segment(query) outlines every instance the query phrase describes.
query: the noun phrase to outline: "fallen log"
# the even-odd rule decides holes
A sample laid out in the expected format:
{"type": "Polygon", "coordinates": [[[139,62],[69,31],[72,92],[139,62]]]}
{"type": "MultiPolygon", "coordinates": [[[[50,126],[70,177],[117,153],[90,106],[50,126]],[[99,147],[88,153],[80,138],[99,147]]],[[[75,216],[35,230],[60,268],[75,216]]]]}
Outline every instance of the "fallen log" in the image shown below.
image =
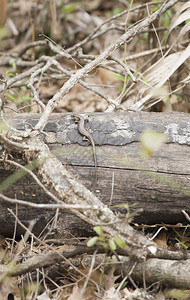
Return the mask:
{"type": "MultiPolygon", "coordinates": [[[[150,224],[161,223],[167,223],[174,224],[185,221],[182,209],[190,214],[189,201],[190,191],[189,187],[190,159],[189,149],[190,141],[190,123],[188,114],[176,113],[165,114],[157,113],[136,112],[136,113],[90,114],[86,127],[90,132],[96,145],[96,150],[98,166],[98,182],[94,188],[94,164],[91,144],[84,140],[79,132],[73,117],[69,114],[52,114],[41,136],[48,146],[66,167],[70,173],[74,173],[77,179],[89,189],[95,190],[95,194],[107,205],[132,204],[137,203],[142,212],[134,218],[135,222],[150,224]],[[167,141],[150,159],[145,159],[140,156],[141,148],[140,135],[146,128],[158,132],[166,133],[168,137],[167,141]]],[[[16,198],[37,203],[51,203],[50,199],[27,174],[3,193],[12,198],[16,198]]],[[[37,220],[33,231],[38,234],[54,216],[55,211],[23,207],[18,206],[17,217],[27,226],[32,219],[37,220]]],[[[68,231],[82,236],[87,234],[89,230],[85,223],[66,211],[60,211],[61,233],[68,231]]],[[[0,200],[0,234],[11,235],[14,227],[15,219],[7,210],[8,206],[15,210],[15,205],[11,205],[0,200]]],[[[20,130],[25,130],[29,125],[34,126],[39,118],[37,114],[26,114],[20,115],[5,115],[6,120],[13,126],[20,130]]],[[[1,162],[0,182],[13,173],[13,169],[1,162]]],[[[20,233],[24,230],[19,226],[16,233],[20,233]]],[[[133,213],[133,207],[129,210],[133,213]]]]}

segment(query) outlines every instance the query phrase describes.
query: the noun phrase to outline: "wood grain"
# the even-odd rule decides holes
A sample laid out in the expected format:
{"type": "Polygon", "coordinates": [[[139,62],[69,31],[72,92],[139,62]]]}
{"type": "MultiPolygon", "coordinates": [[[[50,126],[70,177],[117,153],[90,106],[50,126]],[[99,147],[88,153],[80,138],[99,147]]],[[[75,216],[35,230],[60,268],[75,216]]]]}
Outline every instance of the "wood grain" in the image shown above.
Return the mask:
{"type": "MultiPolygon", "coordinates": [[[[141,113],[89,114],[89,120],[86,125],[92,135],[96,145],[98,168],[98,182],[96,188],[96,195],[105,203],[115,205],[123,203],[131,205],[138,202],[137,208],[142,209],[142,213],[135,217],[134,221],[147,224],[164,223],[175,224],[179,222],[186,222],[181,210],[185,209],[190,214],[189,204],[190,190],[189,180],[190,176],[190,123],[188,114],[173,113],[169,114],[141,113]],[[167,133],[168,139],[165,145],[149,159],[145,159],[140,156],[141,149],[140,136],[146,128],[159,132],[167,133]]],[[[84,141],[78,131],[77,126],[69,114],[53,114],[45,128],[45,134],[41,136],[50,148],[66,167],[72,173],[89,189],[93,189],[94,163],[92,149],[88,141],[84,141]]],[[[30,177],[26,176],[20,180],[4,193],[10,197],[41,203],[49,203],[50,199],[44,194],[30,177]]],[[[48,221],[54,216],[55,212],[38,210],[18,207],[18,218],[28,226],[30,219],[36,219],[35,233],[39,233],[48,221]]],[[[90,232],[88,226],[76,217],[65,211],[60,213],[61,235],[65,235],[65,231],[82,236],[90,232]]],[[[0,229],[0,233],[10,234],[13,228],[14,220],[7,211],[7,207],[14,207],[0,202],[0,224],[4,224],[0,229]]],[[[24,129],[27,123],[35,125],[38,119],[38,115],[7,115],[6,119],[19,129],[24,129]]],[[[14,171],[7,170],[1,164],[0,181],[14,171]]]]}

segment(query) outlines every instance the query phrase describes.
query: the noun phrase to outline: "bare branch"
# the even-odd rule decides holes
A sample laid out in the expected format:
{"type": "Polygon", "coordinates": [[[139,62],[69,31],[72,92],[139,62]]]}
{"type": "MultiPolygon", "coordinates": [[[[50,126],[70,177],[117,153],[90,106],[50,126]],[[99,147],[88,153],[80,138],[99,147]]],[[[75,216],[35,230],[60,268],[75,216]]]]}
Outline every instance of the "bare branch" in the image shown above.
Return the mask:
{"type": "Polygon", "coordinates": [[[143,29],[150,24],[155,20],[162,14],[170,8],[179,1],[175,0],[168,0],[170,1],[165,1],[163,5],[155,12],[139,23],[135,25],[114,42],[111,43],[97,58],[86,65],[81,69],[80,69],[74,74],[70,78],[54,96],[49,101],[38,123],[35,127],[37,129],[43,129],[46,124],[50,114],[58,104],[59,102],[70,90],[81,78],[88,75],[93,69],[99,65],[110,55],[122,45],[127,42],[143,29]]]}

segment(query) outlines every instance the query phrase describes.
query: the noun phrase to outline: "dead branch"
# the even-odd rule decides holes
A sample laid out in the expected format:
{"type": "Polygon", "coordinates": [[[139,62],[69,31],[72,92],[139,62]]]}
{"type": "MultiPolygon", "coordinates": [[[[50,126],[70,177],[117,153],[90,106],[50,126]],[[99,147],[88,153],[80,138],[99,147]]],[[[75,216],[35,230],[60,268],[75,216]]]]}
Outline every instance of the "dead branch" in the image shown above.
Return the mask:
{"type": "Polygon", "coordinates": [[[169,1],[165,1],[163,5],[155,12],[144,20],[139,23],[140,24],[135,25],[114,42],[113,42],[94,60],[89,63],[79,70],[73,75],[71,77],[53,97],[54,98],[50,99],[45,109],[43,114],[38,123],[35,127],[36,130],[44,128],[51,113],[57,105],[61,98],[65,96],[76,83],[84,76],[85,76],[104,61],[104,60],[126,42],[135,36],[139,32],[143,29],[150,24],[166,11],[178,2],[177,0],[171,0],[169,1]]]}
{"type": "MultiPolygon", "coordinates": [[[[159,282],[166,286],[168,285],[175,288],[189,288],[190,260],[188,252],[185,261],[182,254],[160,249],[160,251],[166,254],[168,259],[149,258],[143,262],[137,262],[133,270],[132,277],[135,281],[143,282],[143,276],[145,276],[145,280],[147,285],[157,282],[159,282]],[[180,255],[182,260],[174,260],[174,258],[180,255]]],[[[26,274],[26,273],[34,271],[38,268],[45,268],[63,262],[65,265],[70,264],[68,260],[69,258],[73,258],[72,265],[78,267],[78,261],[77,256],[86,253],[83,257],[82,264],[87,267],[91,264],[92,256],[89,256],[97,250],[96,261],[96,265],[105,265],[105,255],[99,255],[100,253],[104,254],[106,250],[102,247],[92,247],[90,248],[82,244],[76,246],[74,245],[67,246],[62,249],[55,250],[51,247],[42,254],[33,255],[32,258],[27,259],[19,264],[18,266],[13,269],[9,268],[9,265],[0,265],[0,272],[2,277],[5,273],[9,276],[17,276],[26,274]]],[[[109,268],[115,264],[117,270],[120,274],[121,268],[124,273],[128,274],[129,264],[131,267],[131,262],[124,250],[118,249],[117,253],[119,255],[119,260],[112,258],[112,264],[106,263],[106,267],[109,268]]]]}

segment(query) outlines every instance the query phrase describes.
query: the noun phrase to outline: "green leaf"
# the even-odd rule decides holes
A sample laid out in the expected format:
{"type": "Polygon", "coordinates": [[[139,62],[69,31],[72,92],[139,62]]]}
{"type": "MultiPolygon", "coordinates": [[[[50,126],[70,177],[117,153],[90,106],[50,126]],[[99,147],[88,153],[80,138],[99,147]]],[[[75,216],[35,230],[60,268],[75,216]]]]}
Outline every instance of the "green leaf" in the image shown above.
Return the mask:
{"type": "Polygon", "coordinates": [[[97,226],[93,227],[94,231],[99,235],[102,235],[103,234],[103,230],[101,226],[97,226]]]}
{"type": "Polygon", "coordinates": [[[143,150],[142,153],[144,156],[149,157],[153,155],[156,151],[160,149],[163,144],[167,139],[167,136],[163,133],[154,132],[150,130],[145,130],[141,135],[140,139],[143,150]]]}
{"type": "Polygon", "coordinates": [[[158,10],[161,6],[161,4],[158,4],[153,8],[152,13],[153,13],[158,10]]]}
{"type": "Polygon", "coordinates": [[[122,12],[122,9],[118,7],[119,8],[115,8],[113,11],[113,16],[114,16],[122,12]]]}
{"type": "Polygon", "coordinates": [[[16,63],[14,60],[12,63],[13,72],[16,73],[17,68],[16,63]]]}
{"type": "Polygon", "coordinates": [[[19,95],[18,100],[21,100],[27,103],[29,103],[31,101],[32,97],[28,96],[25,96],[19,95]]]}
{"type": "Polygon", "coordinates": [[[15,77],[16,74],[11,72],[7,72],[7,75],[11,77],[15,77]]]}
{"type": "Polygon", "coordinates": [[[114,237],[114,240],[117,245],[121,248],[124,249],[126,245],[126,242],[122,239],[119,237],[114,237]]]}
{"type": "Polygon", "coordinates": [[[62,8],[62,13],[70,13],[74,11],[76,7],[76,5],[72,4],[74,5],[66,6],[68,7],[64,6],[62,8]]]}
{"type": "Polygon", "coordinates": [[[25,86],[21,86],[21,89],[26,92],[28,91],[27,87],[25,86]]]}
{"type": "Polygon", "coordinates": [[[166,27],[170,27],[169,26],[171,23],[171,14],[172,16],[171,10],[167,10],[161,17],[160,19],[161,21],[162,26],[166,27]]]}
{"type": "Polygon", "coordinates": [[[124,82],[124,78],[120,75],[116,74],[112,74],[112,76],[122,81],[123,82],[124,82]]]}
{"type": "Polygon", "coordinates": [[[127,286],[128,282],[129,281],[125,281],[122,285],[120,289],[121,290],[125,288],[127,286]]]}
{"type": "Polygon", "coordinates": [[[190,248],[183,243],[177,238],[175,238],[178,242],[179,243],[186,249],[190,248]]]}
{"type": "Polygon", "coordinates": [[[108,241],[110,249],[113,251],[117,250],[116,249],[116,245],[114,241],[115,240],[109,239],[108,241]]]}
{"type": "Polygon", "coordinates": [[[96,236],[92,238],[87,242],[87,246],[90,247],[94,246],[94,245],[98,240],[99,238],[96,236]]]}
{"type": "Polygon", "coordinates": [[[141,78],[145,83],[149,83],[148,82],[144,76],[142,75],[141,74],[141,78]]]}

